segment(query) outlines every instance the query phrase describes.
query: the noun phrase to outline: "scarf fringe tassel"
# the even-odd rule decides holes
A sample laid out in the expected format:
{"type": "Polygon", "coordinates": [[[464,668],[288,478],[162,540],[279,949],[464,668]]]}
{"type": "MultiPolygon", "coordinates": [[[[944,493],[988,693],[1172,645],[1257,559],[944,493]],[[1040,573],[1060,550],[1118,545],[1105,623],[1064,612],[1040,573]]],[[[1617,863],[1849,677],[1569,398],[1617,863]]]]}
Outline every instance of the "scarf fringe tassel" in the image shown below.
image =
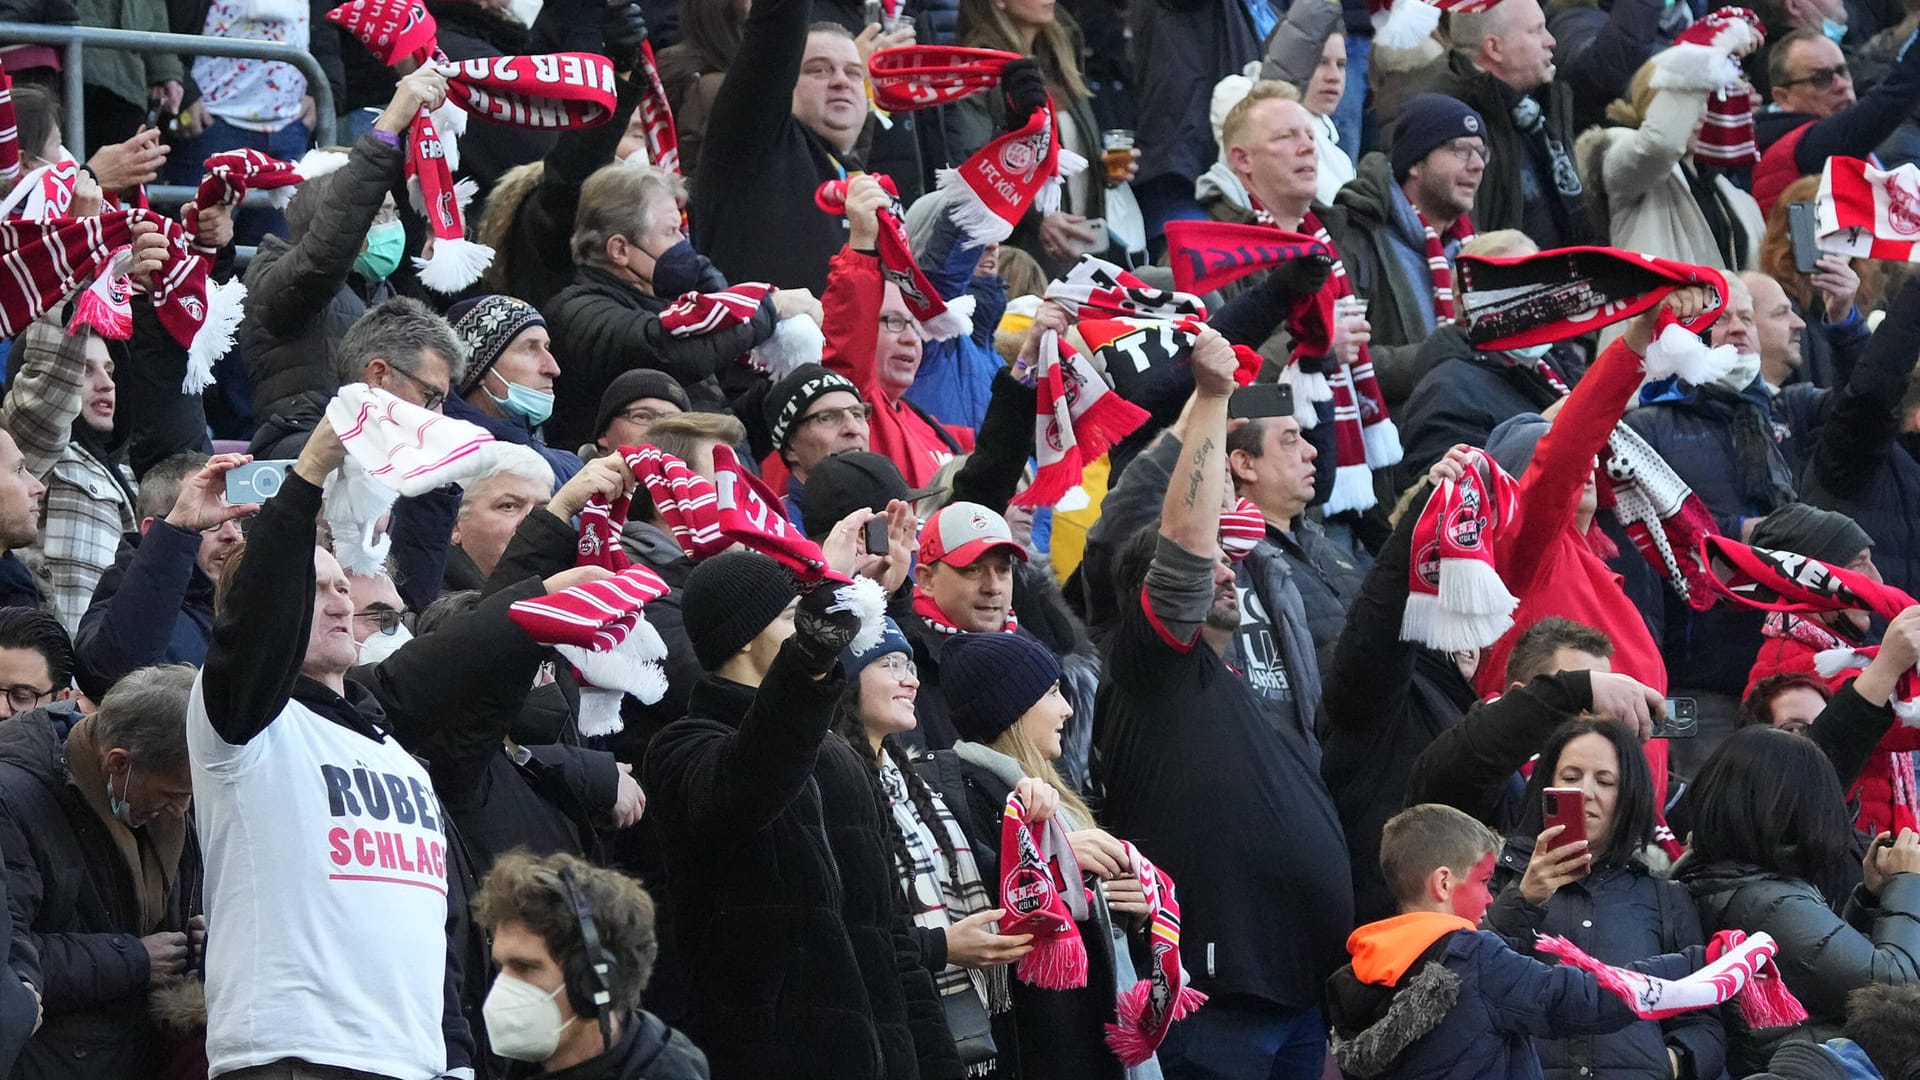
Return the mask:
{"type": "Polygon", "coordinates": [[[1366,464],[1340,466],[1336,468],[1333,488],[1325,507],[1325,513],[1331,515],[1351,510],[1358,511],[1369,509],[1377,503],[1372,477],[1372,469],[1366,464]]]}
{"type": "Polygon", "coordinates": [[[189,346],[186,372],[181,391],[189,395],[198,395],[215,382],[214,364],[234,347],[237,329],[244,316],[244,303],[247,293],[243,282],[237,279],[225,283],[209,281],[206,290],[206,316],[189,346]]]}
{"type": "Polygon", "coordinates": [[[945,307],[942,312],[920,323],[921,330],[929,340],[943,341],[959,337],[970,337],[974,328],[973,317],[976,301],[970,293],[945,302],[945,307]]]}
{"type": "MultiPolygon", "coordinates": [[[[1116,1007],[1118,1023],[1105,1025],[1105,1042],[1122,1064],[1130,1068],[1139,1066],[1154,1055],[1159,1041],[1145,1031],[1143,1023],[1152,985],[1147,979],[1141,979],[1117,998],[1116,1007]]],[[[1190,986],[1182,986],[1167,1023],[1183,1019],[1205,1003],[1207,995],[1190,986]]]]}
{"type": "Polygon", "coordinates": [[[1418,642],[1439,651],[1452,652],[1486,647],[1498,640],[1514,625],[1510,614],[1491,614],[1477,615],[1448,609],[1437,596],[1412,593],[1407,598],[1401,626],[1401,640],[1418,642]]]}
{"type": "Polygon", "coordinates": [[[1442,12],[1440,8],[1423,0],[1394,0],[1384,24],[1376,31],[1375,41],[1379,46],[1392,49],[1411,49],[1431,35],[1437,27],[1442,12]]]}
{"type": "Polygon", "coordinates": [[[1015,973],[1022,981],[1042,989],[1067,990],[1086,987],[1088,977],[1088,959],[1085,946],[1079,934],[1070,928],[1069,932],[1051,938],[1037,937],[1032,951],[1018,961],[1015,973]]]}
{"type": "Polygon", "coordinates": [[[1277,382],[1293,389],[1294,416],[1304,430],[1311,430],[1320,422],[1314,402],[1331,401],[1333,397],[1331,385],[1323,373],[1303,371],[1297,363],[1289,363],[1278,373],[1277,382]]]}
{"type": "Polygon", "coordinates": [[[754,358],[768,370],[771,380],[778,381],[801,365],[821,362],[824,349],[824,336],[818,324],[807,316],[795,316],[779,321],[773,336],[752,350],[754,358]]]}
{"type": "Polygon", "coordinates": [[[936,175],[936,186],[947,199],[950,220],[977,243],[990,244],[1002,242],[1010,236],[1013,226],[990,210],[966,183],[956,168],[939,169],[936,175]]]}
{"type": "Polygon", "coordinates": [[[131,314],[127,308],[113,304],[94,287],[82,290],[75,302],[74,313],[66,328],[66,333],[71,336],[89,329],[110,340],[123,341],[131,337],[133,328],[131,314]]]}
{"type": "Polygon", "coordinates": [[[1376,423],[1364,426],[1362,432],[1366,453],[1366,461],[1371,469],[1399,465],[1404,455],[1402,443],[1395,424],[1391,419],[1383,419],[1376,423]]]}
{"type": "Polygon", "coordinates": [[[422,284],[438,293],[449,295],[459,292],[476,282],[491,264],[495,253],[491,247],[463,238],[435,239],[432,257],[424,259],[415,256],[414,261],[422,284]]]}
{"type": "Polygon", "coordinates": [[[1650,382],[1677,375],[1682,381],[1695,386],[1707,385],[1717,381],[1733,369],[1738,359],[1736,350],[1728,344],[1711,349],[1701,342],[1698,336],[1675,321],[1664,326],[1648,348],[1645,359],[1645,373],[1650,382]]]}
{"type": "Polygon", "coordinates": [[[885,632],[885,614],[886,598],[884,588],[877,582],[867,577],[856,577],[853,581],[835,587],[834,602],[828,612],[851,611],[860,619],[861,627],[849,647],[856,654],[864,652],[878,644],[885,632]]]}

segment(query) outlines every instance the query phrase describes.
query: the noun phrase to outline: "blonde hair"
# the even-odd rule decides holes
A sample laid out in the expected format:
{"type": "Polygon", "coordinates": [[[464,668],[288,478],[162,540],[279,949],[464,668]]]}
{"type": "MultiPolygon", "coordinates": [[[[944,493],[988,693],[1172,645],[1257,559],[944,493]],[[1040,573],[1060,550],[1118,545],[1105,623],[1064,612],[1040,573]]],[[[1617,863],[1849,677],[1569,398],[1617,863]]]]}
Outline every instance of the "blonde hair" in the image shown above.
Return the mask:
{"type": "Polygon", "coordinates": [[[1016,760],[1025,776],[1041,780],[1051,785],[1058,791],[1061,811],[1071,824],[1069,829],[1094,827],[1097,823],[1092,810],[1075,789],[1063,778],[1055,767],[1024,732],[1018,720],[989,744],[989,748],[1016,760]]]}
{"type": "Polygon", "coordinates": [[[963,46],[994,49],[1031,57],[1038,61],[1047,80],[1066,92],[1075,102],[1091,97],[1091,91],[1082,75],[1078,56],[1080,49],[1078,27],[1064,7],[1056,8],[1055,21],[1037,30],[1030,54],[1022,34],[1002,7],[990,0],[961,0],[958,15],[959,35],[963,46]]]}
{"type": "Polygon", "coordinates": [[[664,191],[677,205],[685,201],[687,190],[683,179],[653,166],[636,167],[620,163],[599,168],[581,186],[570,247],[575,264],[586,266],[601,266],[606,262],[606,243],[616,235],[634,240],[653,224],[646,206],[648,197],[656,191],[664,191]]]}
{"type": "Polygon", "coordinates": [[[1630,84],[1627,95],[1608,104],[1605,111],[1607,119],[1619,125],[1636,129],[1643,123],[1657,91],[1651,85],[1659,55],[1640,65],[1630,84]]]}
{"type": "Polygon", "coordinates": [[[1502,229],[1480,233],[1464,242],[1459,251],[1460,255],[1483,257],[1508,257],[1534,254],[1539,251],[1538,244],[1528,234],[1516,229],[1502,229]]]}
{"type": "Polygon", "coordinates": [[[1263,80],[1254,84],[1247,94],[1229,110],[1222,122],[1220,144],[1223,149],[1230,149],[1238,144],[1251,120],[1252,114],[1261,102],[1275,100],[1299,102],[1300,93],[1292,84],[1276,80],[1263,80]]]}

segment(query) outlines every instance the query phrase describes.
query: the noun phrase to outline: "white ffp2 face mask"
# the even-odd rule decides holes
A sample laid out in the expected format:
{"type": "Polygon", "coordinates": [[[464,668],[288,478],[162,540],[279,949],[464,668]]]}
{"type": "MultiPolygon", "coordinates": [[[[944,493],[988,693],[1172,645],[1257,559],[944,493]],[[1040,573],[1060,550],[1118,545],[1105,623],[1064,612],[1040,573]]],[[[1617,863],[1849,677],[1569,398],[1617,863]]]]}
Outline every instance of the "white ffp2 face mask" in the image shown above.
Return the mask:
{"type": "Polygon", "coordinates": [[[566,990],[564,984],[549,993],[527,982],[503,974],[497,977],[483,1004],[482,1013],[493,1052],[512,1060],[534,1063],[544,1062],[556,1053],[560,1036],[570,1021],[563,1020],[556,998],[566,990]]]}
{"type": "Polygon", "coordinates": [[[406,625],[396,626],[392,633],[376,632],[358,644],[358,664],[375,664],[383,661],[413,639],[406,625]]]}

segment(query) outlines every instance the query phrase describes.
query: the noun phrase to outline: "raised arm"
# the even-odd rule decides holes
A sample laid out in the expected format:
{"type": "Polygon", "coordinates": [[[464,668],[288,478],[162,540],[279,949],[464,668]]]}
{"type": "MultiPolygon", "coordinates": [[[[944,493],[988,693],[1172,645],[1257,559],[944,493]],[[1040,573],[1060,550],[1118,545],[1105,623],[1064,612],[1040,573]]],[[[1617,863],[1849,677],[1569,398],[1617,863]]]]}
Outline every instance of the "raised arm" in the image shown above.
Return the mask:
{"type": "Polygon", "coordinates": [[[1915,48],[1914,38],[1909,36],[1889,73],[1853,105],[1812,124],[1795,148],[1795,163],[1801,174],[1820,174],[1828,157],[1836,156],[1866,157],[1900,126],[1920,99],[1920,48],[1915,48]]]}
{"type": "Polygon", "coordinates": [[[729,186],[746,190],[765,180],[756,180],[758,160],[791,117],[792,92],[800,74],[812,9],[811,0],[755,0],[743,28],[741,41],[711,109],[698,173],[707,178],[738,176],[729,186]]]}
{"type": "Polygon", "coordinates": [[[1218,529],[1227,474],[1225,445],[1228,401],[1235,386],[1233,376],[1237,363],[1230,344],[1218,332],[1203,328],[1193,348],[1191,361],[1196,390],[1179,422],[1177,435],[1182,445],[1182,455],[1174,465],[1171,483],[1162,502],[1161,535],[1188,552],[1207,555],[1218,551],[1218,529]]]}
{"type": "Polygon", "coordinates": [[[1656,61],[1656,69],[1674,81],[1654,94],[1639,127],[1626,138],[1611,142],[1602,162],[1603,185],[1609,199],[1638,200],[1668,179],[1673,167],[1687,152],[1692,133],[1706,113],[1709,94],[1718,89],[1728,63],[1726,51],[1706,46],[1682,44],[1664,52],[1656,61]]]}
{"type": "Polygon", "coordinates": [[[1920,352],[1920,279],[1910,280],[1887,308],[1886,318],[1873,334],[1845,386],[1835,392],[1830,415],[1820,429],[1811,467],[1813,479],[1826,494],[1841,498],[1857,497],[1881,468],[1905,424],[1899,405],[1920,352]]]}

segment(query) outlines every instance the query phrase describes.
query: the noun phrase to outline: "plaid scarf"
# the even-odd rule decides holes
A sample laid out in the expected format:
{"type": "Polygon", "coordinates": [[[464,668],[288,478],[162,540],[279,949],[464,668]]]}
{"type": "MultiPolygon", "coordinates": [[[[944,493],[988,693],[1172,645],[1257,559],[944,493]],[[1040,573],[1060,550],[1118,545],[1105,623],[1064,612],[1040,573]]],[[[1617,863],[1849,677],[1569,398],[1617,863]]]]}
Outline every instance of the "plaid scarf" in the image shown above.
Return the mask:
{"type": "MultiPolygon", "coordinates": [[[[960,628],[941,610],[931,594],[916,584],[912,601],[912,609],[929,627],[942,636],[949,637],[966,632],[960,628]]],[[[1006,621],[1000,632],[1012,633],[1018,630],[1017,619],[1013,610],[1009,607],[1006,621]]]]}
{"type": "Polygon", "coordinates": [[[641,44],[639,73],[642,77],[642,95],[639,107],[642,119],[648,160],[661,170],[677,175],[682,174],[676,128],[651,41],[643,40],[641,44]]]}
{"type": "Polygon", "coordinates": [[[1816,231],[1821,251],[1850,257],[1912,262],[1920,261],[1920,166],[1906,163],[1893,170],[1878,169],[1873,163],[1852,157],[1830,157],[1824,164],[1816,206],[1816,231]]]}
{"type": "MultiPolygon", "coordinates": [[[[938,170],[938,187],[953,199],[948,215],[976,241],[992,244],[1006,239],[1031,207],[1047,214],[1058,209],[1063,177],[1079,174],[1088,164],[1079,154],[1061,147],[1055,106],[1051,100],[1034,110],[1020,129],[997,136],[959,166],[938,170]]],[[[889,112],[909,111],[955,101],[998,84],[1001,73],[1018,54],[989,50],[917,45],[876,52],[868,64],[874,102],[889,112]]]]}
{"type": "Polygon", "coordinates": [[[1039,823],[1029,823],[1027,807],[1017,792],[1009,792],[1003,812],[1000,856],[1001,876],[1001,905],[1006,911],[999,932],[1004,935],[1033,934],[1032,950],[1018,961],[1014,972],[1023,982],[1046,989],[1065,990],[1087,986],[1088,958],[1076,921],[1088,917],[1088,905],[1080,869],[1058,817],[1039,823]]]}
{"type": "Polygon", "coordinates": [[[1519,486],[1484,450],[1472,449],[1465,473],[1459,481],[1445,481],[1435,488],[1415,525],[1408,596],[1401,627],[1400,639],[1448,652],[1487,647],[1513,626],[1512,613],[1519,603],[1501,580],[1496,563],[1496,534],[1510,526],[1519,513],[1519,486]]]}
{"type": "Polygon", "coordinates": [[[1699,554],[1702,540],[1719,532],[1704,503],[1652,447],[1628,425],[1620,421],[1609,436],[1608,450],[1598,475],[1604,487],[1603,500],[1610,500],[1615,515],[1645,560],[1663,574],[1675,593],[1695,610],[1707,610],[1716,600],[1711,571],[1699,554]]]}
{"type": "MultiPolygon", "coordinates": [[[[1443,239],[1415,205],[1414,212],[1424,233],[1427,260],[1435,303],[1436,324],[1443,325],[1453,322],[1455,318],[1452,269],[1446,257],[1443,239]]],[[[1476,234],[1468,214],[1462,214],[1449,229],[1447,239],[1464,243],[1476,234]]]]}
{"type": "Polygon", "coordinates": [[[1206,1002],[1206,995],[1194,988],[1180,961],[1180,911],[1172,878],[1149,861],[1134,845],[1123,840],[1129,867],[1142,886],[1151,914],[1149,924],[1149,968],[1146,976],[1118,996],[1116,1012],[1118,1023],[1105,1025],[1107,1043],[1121,1062],[1130,1068],[1140,1065],[1153,1055],[1171,1023],[1186,1017],[1206,1002]]]}
{"type": "Polygon", "coordinates": [[[1675,37],[1673,45],[1689,44],[1711,47],[1726,53],[1728,82],[1709,95],[1704,122],[1690,144],[1697,165],[1724,169],[1752,167],[1760,158],[1756,140],[1754,112],[1755,94],[1731,53],[1744,46],[1765,44],[1765,27],[1757,15],[1744,7],[1723,7],[1699,19],[1675,37]]]}
{"type": "Polygon", "coordinates": [[[1757,932],[1749,936],[1739,929],[1716,932],[1707,949],[1708,964],[1680,980],[1669,980],[1603,964],[1564,938],[1540,934],[1535,949],[1595,975],[1601,986],[1622,999],[1636,1016],[1648,1020],[1659,1020],[1737,1000],[1744,1020],[1752,1030],[1798,1024],[1808,1018],[1805,1009],[1783,982],[1776,960],[1778,947],[1769,935],[1757,932]]]}
{"type": "MultiPolygon", "coordinates": [[[[970,335],[973,329],[971,317],[975,302],[971,295],[963,295],[950,301],[941,296],[920,267],[905,228],[896,185],[889,176],[874,174],[874,178],[894,200],[878,211],[877,256],[883,280],[895,285],[924,338],[931,340],[946,340],[970,335]]],[[[825,183],[816,191],[815,202],[825,213],[844,214],[846,181],[836,179],[825,183]]]]}
{"type": "MultiPolygon", "coordinates": [[[[563,53],[531,56],[481,58],[455,63],[448,61],[437,45],[437,24],[418,0],[351,0],[327,13],[327,18],[357,38],[386,66],[405,60],[432,65],[448,78],[447,102],[464,111],[504,126],[534,130],[577,129],[609,121],[615,104],[614,75],[608,59],[589,53],[563,53]]],[[[407,174],[414,207],[426,217],[433,235],[433,253],[428,259],[415,259],[423,285],[448,295],[470,286],[491,263],[493,250],[466,238],[462,207],[474,189],[470,182],[454,183],[451,129],[444,141],[438,124],[423,107],[409,130],[407,174]]]]}
{"type": "MultiPolygon", "coordinates": [[[[996,906],[981,877],[967,837],[939,792],[930,792],[935,821],[925,821],[909,793],[909,779],[890,756],[882,755],[879,764],[880,785],[887,798],[893,821],[904,842],[907,864],[896,867],[906,885],[909,914],[917,928],[943,930],[966,917],[996,906]],[[943,856],[939,839],[944,834],[954,854],[950,864],[943,856]]],[[[983,1003],[991,1005],[996,988],[1004,1006],[994,1012],[1005,1012],[1004,966],[978,973],[949,964],[934,976],[936,988],[943,996],[963,992],[978,993],[983,1003]],[[990,985],[995,971],[1000,972],[999,988],[990,985]]]]}
{"type": "Polygon", "coordinates": [[[1049,328],[1040,337],[1035,448],[1038,465],[1033,482],[1010,501],[1013,506],[1051,506],[1080,484],[1086,465],[1101,458],[1112,444],[1132,433],[1149,419],[1149,413],[1117,394],[1076,350],[1059,342],[1057,333],[1049,328]]]}
{"type": "Polygon", "coordinates": [[[153,222],[168,239],[167,255],[150,294],[156,315],[174,340],[188,350],[188,373],[181,392],[196,395],[212,382],[213,361],[232,347],[246,289],[239,281],[212,284],[208,279],[213,253],[196,245],[180,223],[150,210],[136,208],[106,212],[86,219],[16,220],[0,222],[0,264],[7,272],[0,275],[0,337],[11,337],[78,288],[80,283],[103,274],[113,279],[116,255],[132,244],[132,226],[139,221],[153,222]]]}

